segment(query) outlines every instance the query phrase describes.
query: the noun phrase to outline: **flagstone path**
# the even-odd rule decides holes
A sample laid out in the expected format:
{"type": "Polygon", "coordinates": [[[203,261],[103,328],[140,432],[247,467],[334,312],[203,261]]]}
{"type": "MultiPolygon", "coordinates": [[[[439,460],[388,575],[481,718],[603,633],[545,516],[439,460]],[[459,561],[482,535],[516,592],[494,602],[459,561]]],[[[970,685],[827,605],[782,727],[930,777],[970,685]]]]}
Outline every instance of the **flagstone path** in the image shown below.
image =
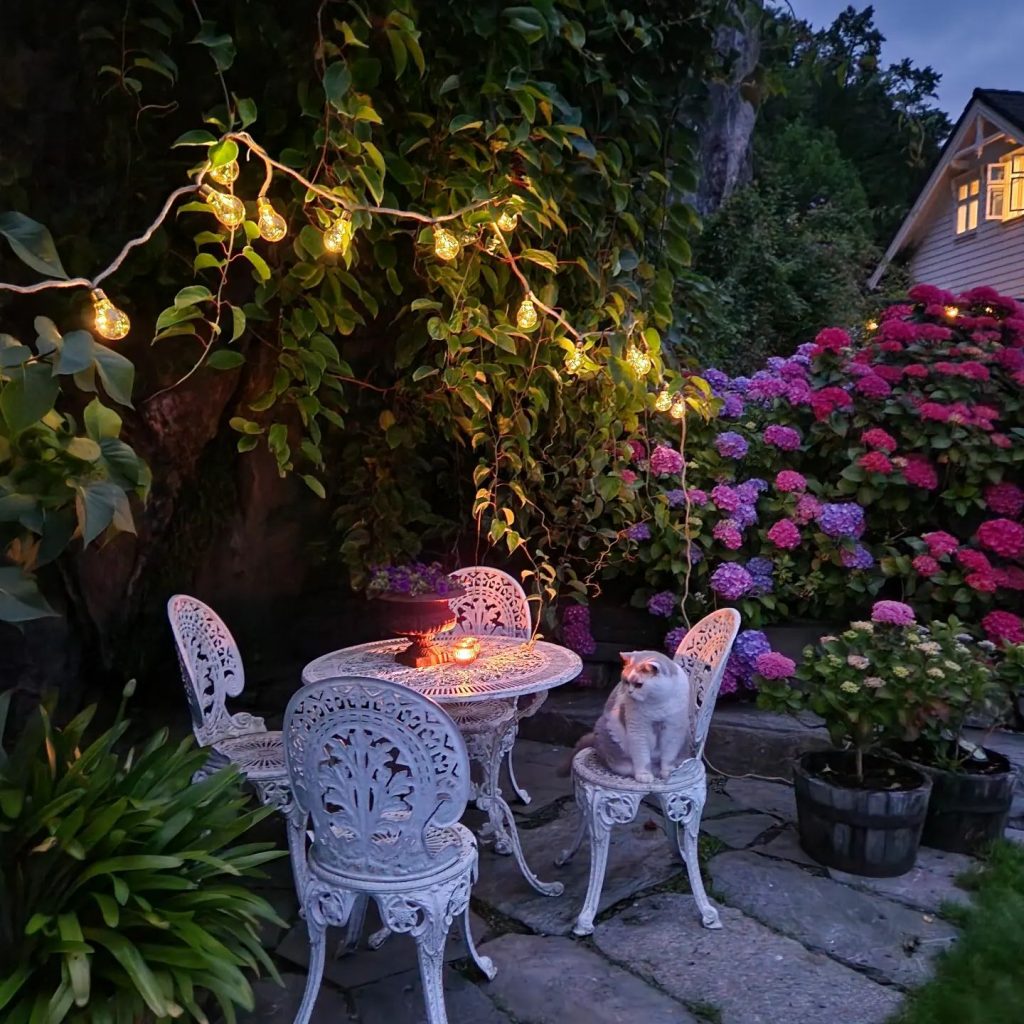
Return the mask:
{"type": "MultiPolygon", "coordinates": [[[[722,909],[722,931],[703,930],[679,859],[665,839],[656,808],[643,806],[635,824],[615,831],[597,929],[590,939],[574,939],[570,932],[587,884],[588,860],[585,849],[566,869],[554,868],[553,859],[571,835],[576,816],[569,780],[556,776],[566,749],[522,740],[515,751],[519,780],[535,798],[530,806],[517,809],[526,856],[542,878],[564,880],[567,894],[557,899],[539,896],[520,877],[512,860],[481,848],[480,879],[473,891],[473,930],[479,945],[498,967],[497,979],[489,983],[468,966],[462,941],[453,931],[445,980],[449,1024],[774,1024],[881,1024],[896,1010],[904,992],[927,978],[933,958],[956,939],[956,928],[943,917],[944,908],[968,898],[955,879],[972,865],[970,858],[923,849],[916,869],[901,879],[865,880],[822,869],[800,850],[794,829],[795,809],[791,786],[750,779],[713,779],[702,830],[701,851],[709,893],[722,909]]],[[[329,962],[312,1024],[420,1024],[425,1021],[412,941],[395,935],[377,952],[365,950],[329,962]]],[[[292,927],[266,935],[286,983],[258,982],[256,1011],[238,1016],[241,1024],[290,1024],[302,995],[308,951],[305,927],[298,919],[287,863],[276,864],[266,892],[292,927]]]]}

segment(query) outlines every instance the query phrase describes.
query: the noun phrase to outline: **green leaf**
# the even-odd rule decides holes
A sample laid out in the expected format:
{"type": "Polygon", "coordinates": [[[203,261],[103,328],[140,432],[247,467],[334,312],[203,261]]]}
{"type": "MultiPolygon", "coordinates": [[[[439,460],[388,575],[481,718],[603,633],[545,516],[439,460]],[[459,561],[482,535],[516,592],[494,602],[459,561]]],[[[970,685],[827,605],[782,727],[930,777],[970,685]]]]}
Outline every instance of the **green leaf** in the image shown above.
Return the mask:
{"type": "Polygon", "coordinates": [[[122,935],[109,929],[90,928],[85,930],[85,937],[88,941],[105,947],[127,973],[139,994],[152,1012],[159,1018],[171,1016],[171,1007],[163,994],[159,982],[137,948],[122,935]]]}
{"type": "Polygon", "coordinates": [[[57,615],[40,592],[34,580],[25,574],[17,567],[0,567],[0,621],[15,622],[22,622],[57,615]]]}
{"type": "Polygon", "coordinates": [[[186,132],[172,143],[172,148],[197,145],[210,146],[214,145],[217,141],[216,137],[206,130],[199,129],[195,129],[186,132]]]}
{"type": "Polygon", "coordinates": [[[68,444],[65,450],[67,454],[82,461],[95,462],[100,458],[102,451],[98,443],[90,438],[86,437],[75,437],[68,444]]]}
{"type": "Polygon", "coordinates": [[[246,316],[244,310],[240,307],[236,306],[232,306],[232,333],[230,339],[231,343],[239,339],[244,332],[246,327],[246,316]]]}
{"type": "Polygon", "coordinates": [[[135,369],[133,363],[123,355],[103,345],[96,345],[94,351],[95,365],[107,395],[117,403],[132,408],[131,398],[134,381],[135,369]]]}
{"type": "Polygon", "coordinates": [[[395,67],[395,80],[399,79],[403,73],[407,65],[408,59],[408,52],[403,41],[403,33],[397,30],[392,29],[388,29],[386,33],[392,52],[392,56],[395,67]]]}
{"type": "Polygon", "coordinates": [[[345,112],[343,100],[352,83],[352,78],[347,63],[343,61],[337,61],[327,67],[323,80],[323,85],[328,102],[339,112],[345,112]]]}
{"type": "Polygon", "coordinates": [[[59,358],[56,365],[55,372],[61,375],[75,374],[89,368],[93,363],[96,344],[91,334],[83,330],[76,330],[64,335],[59,358]]]}
{"type": "Polygon", "coordinates": [[[464,115],[457,115],[450,123],[448,128],[449,134],[454,134],[461,131],[478,128],[483,125],[483,121],[475,118],[473,115],[464,115]]]}
{"type": "Polygon", "coordinates": [[[247,245],[242,251],[242,255],[247,259],[254,268],[256,277],[262,282],[269,280],[271,273],[269,266],[263,258],[253,249],[247,245]]]}
{"type": "Polygon", "coordinates": [[[380,204],[383,198],[384,191],[383,182],[383,176],[378,168],[374,166],[369,166],[364,164],[359,166],[357,169],[360,176],[366,184],[374,198],[375,203],[380,204]]]}
{"type": "Polygon", "coordinates": [[[521,257],[537,264],[553,272],[557,271],[558,267],[557,259],[554,254],[548,251],[529,248],[522,251],[520,255],[521,257]]]}
{"type": "Polygon", "coordinates": [[[47,276],[67,279],[68,276],[62,265],[51,235],[45,226],[15,211],[0,214],[0,232],[7,240],[15,254],[20,260],[38,272],[47,276]]]}
{"type": "Polygon", "coordinates": [[[207,359],[206,364],[209,368],[217,370],[229,370],[237,368],[245,363],[245,357],[237,351],[224,349],[220,349],[216,351],[207,359]]]}
{"type": "Polygon", "coordinates": [[[257,105],[251,98],[236,98],[236,106],[242,129],[247,128],[257,120],[257,105]]]}
{"type": "Polygon", "coordinates": [[[201,285],[193,285],[181,289],[175,296],[173,304],[175,308],[180,309],[192,306],[200,302],[212,299],[213,295],[208,287],[201,285]]]}
{"type": "Polygon", "coordinates": [[[84,412],[84,423],[89,437],[98,442],[105,438],[118,438],[122,427],[122,419],[115,411],[102,404],[97,397],[88,404],[84,412]]]}
{"type": "MultiPolygon", "coordinates": [[[[84,545],[88,546],[117,519],[119,528],[124,529],[124,522],[131,523],[132,519],[127,497],[124,490],[116,484],[108,481],[98,481],[76,488],[76,508],[84,545]]],[[[127,532],[134,532],[133,528],[127,532]]]]}
{"type": "Polygon", "coordinates": [[[309,488],[315,494],[321,499],[325,499],[326,493],[323,484],[316,477],[307,474],[302,476],[302,480],[309,488]]]}
{"type": "Polygon", "coordinates": [[[58,384],[47,364],[37,363],[28,365],[14,372],[11,380],[2,385],[0,392],[0,411],[11,433],[18,434],[37,422],[53,408],[58,392],[58,384]]]}

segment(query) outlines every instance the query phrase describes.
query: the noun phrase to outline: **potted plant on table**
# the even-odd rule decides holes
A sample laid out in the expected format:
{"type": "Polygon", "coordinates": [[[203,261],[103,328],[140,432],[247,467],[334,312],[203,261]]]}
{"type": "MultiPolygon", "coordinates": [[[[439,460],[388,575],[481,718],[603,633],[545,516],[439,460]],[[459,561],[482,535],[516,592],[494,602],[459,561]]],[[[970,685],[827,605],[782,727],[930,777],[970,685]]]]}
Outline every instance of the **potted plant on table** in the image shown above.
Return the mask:
{"type": "Polygon", "coordinates": [[[1005,756],[966,739],[965,730],[971,718],[990,709],[1003,695],[999,667],[1016,660],[1012,653],[999,660],[995,646],[986,640],[977,645],[956,618],[946,622],[934,622],[909,633],[915,681],[928,698],[922,706],[922,719],[909,724],[903,740],[893,744],[893,749],[932,779],[932,791],[922,837],[923,845],[954,852],[973,853],[988,842],[1002,837],[1010,811],[1017,773],[1005,756]]]}
{"type": "Polygon", "coordinates": [[[882,749],[886,743],[905,736],[908,725],[925,720],[929,695],[914,684],[917,671],[912,636],[918,636],[912,608],[899,602],[881,601],[874,604],[871,621],[855,622],[839,636],[822,636],[817,648],[805,647],[803,663],[797,673],[798,687],[766,679],[761,682],[760,705],[771,710],[797,713],[809,710],[822,718],[836,749],[804,753],[793,768],[801,847],[819,862],[846,872],[873,877],[893,877],[907,872],[915,863],[932,784],[927,774],[882,749]]]}
{"type": "Polygon", "coordinates": [[[433,644],[437,633],[450,629],[456,624],[457,618],[449,603],[451,599],[462,594],[464,590],[452,581],[438,562],[374,567],[367,585],[367,596],[388,602],[387,626],[394,634],[411,638],[410,646],[395,656],[397,662],[413,667],[422,667],[446,661],[446,653],[433,644]]]}

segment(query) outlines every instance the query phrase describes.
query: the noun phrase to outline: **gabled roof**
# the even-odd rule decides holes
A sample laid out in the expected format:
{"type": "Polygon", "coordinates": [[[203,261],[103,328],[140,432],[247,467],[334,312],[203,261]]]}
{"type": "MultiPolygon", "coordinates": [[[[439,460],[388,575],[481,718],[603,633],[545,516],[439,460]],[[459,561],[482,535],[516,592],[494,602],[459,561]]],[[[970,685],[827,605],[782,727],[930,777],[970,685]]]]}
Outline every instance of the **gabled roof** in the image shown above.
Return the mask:
{"type": "Polygon", "coordinates": [[[965,147],[971,145],[975,126],[979,115],[1006,134],[1024,142],[1024,91],[987,89],[976,88],[972,96],[945,143],[931,175],[914,203],[868,282],[868,288],[875,288],[889,263],[902,249],[925,213],[936,190],[944,179],[946,170],[952,161],[965,147]]]}

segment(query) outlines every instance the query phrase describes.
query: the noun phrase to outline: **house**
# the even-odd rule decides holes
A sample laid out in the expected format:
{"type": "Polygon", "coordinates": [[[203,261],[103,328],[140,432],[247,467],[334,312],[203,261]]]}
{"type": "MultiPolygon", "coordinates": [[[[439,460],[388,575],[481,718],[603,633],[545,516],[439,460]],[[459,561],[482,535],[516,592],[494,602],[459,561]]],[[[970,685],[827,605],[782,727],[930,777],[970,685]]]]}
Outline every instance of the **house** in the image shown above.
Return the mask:
{"type": "Polygon", "coordinates": [[[1024,299],[1024,91],[976,89],[945,145],[936,166],[869,281],[869,288],[877,287],[890,262],[899,254],[907,254],[912,283],[928,283],[957,292],[980,285],[990,285],[1005,294],[1024,299]]]}

